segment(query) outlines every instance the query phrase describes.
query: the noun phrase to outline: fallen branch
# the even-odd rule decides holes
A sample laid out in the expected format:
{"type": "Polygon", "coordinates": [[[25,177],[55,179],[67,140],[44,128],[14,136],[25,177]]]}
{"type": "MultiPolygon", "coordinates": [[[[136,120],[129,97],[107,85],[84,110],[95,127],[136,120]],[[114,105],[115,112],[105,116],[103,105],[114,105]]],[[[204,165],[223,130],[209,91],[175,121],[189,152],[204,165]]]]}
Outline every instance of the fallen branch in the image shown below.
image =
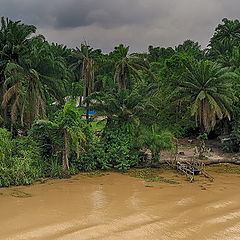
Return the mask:
{"type": "Polygon", "coordinates": [[[231,164],[240,165],[240,160],[232,159],[233,160],[229,159],[227,160],[201,160],[197,161],[200,163],[204,163],[206,165],[212,165],[216,164],[225,163],[231,164]]]}
{"type": "MultiPolygon", "coordinates": [[[[200,164],[204,164],[205,166],[218,164],[225,163],[229,164],[240,165],[240,160],[234,159],[230,159],[226,160],[222,159],[224,160],[196,160],[196,162],[200,164]]],[[[170,162],[166,160],[160,160],[159,162],[153,163],[148,163],[137,166],[140,168],[152,167],[153,168],[158,168],[162,165],[167,164],[170,162]]],[[[189,163],[189,160],[181,160],[180,162],[184,164],[185,163],[189,163]]]]}

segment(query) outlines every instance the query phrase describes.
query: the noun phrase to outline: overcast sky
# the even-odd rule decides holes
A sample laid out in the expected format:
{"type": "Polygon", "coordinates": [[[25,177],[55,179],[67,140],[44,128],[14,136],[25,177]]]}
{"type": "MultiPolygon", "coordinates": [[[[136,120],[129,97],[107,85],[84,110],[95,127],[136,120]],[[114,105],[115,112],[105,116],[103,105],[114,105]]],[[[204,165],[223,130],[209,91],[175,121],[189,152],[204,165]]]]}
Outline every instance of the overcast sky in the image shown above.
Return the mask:
{"type": "Polygon", "coordinates": [[[51,42],[57,42],[72,47],[79,46],[82,41],[87,40],[88,43],[95,48],[101,48],[105,52],[112,50],[118,44],[123,43],[130,46],[132,51],[146,51],[149,45],[158,46],[174,46],[181,43],[185,40],[190,39],[198,42],[205,48],[215,28],[222,18],[226,17],[232,19],[240,18],[240,0],[0,0],[0,15],[7,17],[14,20],[21,20],[27,24],[35,24],[38,28],[38,32],[42,34],[51,42]]]}

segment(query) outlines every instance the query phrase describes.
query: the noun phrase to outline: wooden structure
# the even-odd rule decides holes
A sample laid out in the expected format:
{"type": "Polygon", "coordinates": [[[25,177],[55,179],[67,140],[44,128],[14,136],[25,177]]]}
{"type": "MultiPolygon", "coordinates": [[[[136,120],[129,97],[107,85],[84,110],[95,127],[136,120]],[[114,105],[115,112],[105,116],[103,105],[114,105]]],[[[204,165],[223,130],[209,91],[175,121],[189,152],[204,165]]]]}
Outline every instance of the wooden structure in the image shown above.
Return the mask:
{"type": "Polygon", "coordinates": [[[196,156],[192,157],[192,159],[188,161],[186,160],[177,160],[178,152],[177,150],[174,155],[171,159],[166,161],[168,165],[172,168],[177,170],[186,175],[188,180],[191,182],[193,182],[196,175],[200,175],[201,174],[207,178],[211,181],[215,180],[214,179],[210,174],[208,174],[205,168],[205,164],[197,159],[196,156]]]}

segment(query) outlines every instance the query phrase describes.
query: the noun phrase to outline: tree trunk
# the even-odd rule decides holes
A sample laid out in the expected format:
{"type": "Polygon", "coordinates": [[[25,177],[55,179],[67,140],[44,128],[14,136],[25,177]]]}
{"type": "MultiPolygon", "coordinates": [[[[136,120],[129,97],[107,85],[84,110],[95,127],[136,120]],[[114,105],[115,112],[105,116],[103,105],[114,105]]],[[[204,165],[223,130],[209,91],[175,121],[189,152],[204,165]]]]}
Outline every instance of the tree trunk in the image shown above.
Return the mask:
{"type": "Polygon", "coordinates": [[[86,118],[88,124],[89,122],[89,103],[87,100],[86,105],[86,118]]]}
{"type": "Polygon", "coordinates": [[[199,159],[203,159],[204,157],[204,153],[206,149],[206,146],[205,141],[203,138],[200,142],[200,144],[198,148],[199,155],[199,159]]]}
{"type": "Polygon", "coordinates": [[[63,155],[62,164],[64,172],[67,172],[65,173],[69,172],[69,155],[70,149],[68,137],[68,133],[66,129],[64,129],[64,148],[63,155]]]}
{"type": "Polygon", "coordinates": [[[79,105],[80,108],[82,105],[82,96],[80,96],[79,105]]]}

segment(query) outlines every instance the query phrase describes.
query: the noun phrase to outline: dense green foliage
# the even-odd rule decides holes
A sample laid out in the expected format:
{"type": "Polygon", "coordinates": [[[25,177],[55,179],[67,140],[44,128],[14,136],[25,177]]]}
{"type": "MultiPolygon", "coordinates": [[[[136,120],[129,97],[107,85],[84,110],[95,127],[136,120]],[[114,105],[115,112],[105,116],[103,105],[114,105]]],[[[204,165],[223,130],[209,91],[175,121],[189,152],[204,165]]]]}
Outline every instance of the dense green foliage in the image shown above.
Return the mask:
{"type": "Polygon", "coordinates": [[[175,137],[196,136],[205,132],[213,136],[230,135],[232,140],[224,145],[227,151],[239,151],[240,137],[240,107],[239,103],[240,89],[240,21],[225,19],[217,27],[207,49],[201,49],[199,43],[187,40],[175,47],[149,46],[147,53],[130,53],[130,48],[122,44],[114,48],[112,52],[104,55],[100,49],[93,49],[86,43],[80,43],[80,48],[70,49],[61,45],[48,43],[43,36],[35,35],[36,27],[2,18],[0,29],[0,175],[0,186],[29,184],[40,177],[65,177],[77,172],[112,168],[123,170],[142,164],[144,157],[143,153],[147,148],[152,153],[153,161],[161,161],[161,151],[174,149],[175,137]],[[93,118],[89,114],[90,110],[97,111],[93,118]]]}
{"type": "Polygon", "coordinates": [[[0,186],[5,186],[26,184],[30,184],[36,179],[41,176],[45,176],[43,171],[44,167],[44,162],[42,162],[40,153],[39,149],[34,141],[27,137],[18,138],[14,139],[11,138],[11,133],[5,129],[0,129],[0,155],[1,159],[0,166],[0,186]]]}
{"type": "Polygon", "coordinates": [[[139,152],[135,149],[131,142],[131,136],[125,132],[118,129],[113,129],[105,131],[104,135],[101,139],[96,142],[89,143],[88,151],[83,154],[79,160],[75,160],[75,164],[77,165],[78,169],[85,171],[89,171],[98,169],[102,169],[106,170],[111,168],[115,168],[119,170],[126,170],[133,166],[137,164],[139,160],[139,152]]]}

